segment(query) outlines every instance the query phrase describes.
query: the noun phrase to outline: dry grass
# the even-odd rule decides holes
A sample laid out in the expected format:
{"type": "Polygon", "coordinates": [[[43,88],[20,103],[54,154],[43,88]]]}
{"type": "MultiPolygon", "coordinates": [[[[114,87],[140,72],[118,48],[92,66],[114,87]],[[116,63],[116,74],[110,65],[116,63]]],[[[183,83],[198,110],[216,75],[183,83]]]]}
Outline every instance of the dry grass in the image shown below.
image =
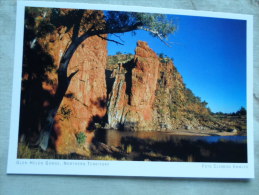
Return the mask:
{"type": "Polygon", "coordinates": [[[119,160],[109,155],[104,155],[106,156],[94,156],[90,159],[93,160],[119,160]]]}
{"type": "Polygon", "coordinates": [[[22,143],[19,143],[18,147],[18,151],[17,158],[22,159],[62,159],[87,160],[117,160],[117,159],[109,155],[103,155],[105,156],[97,155],[87,157],[75,154],[64,155],[60,155],[56,153],[53,149],[49,149],[46,151],[44,151],[39,148],[34,148],[22,143]]]}
{"type": "Polygon", "coordinates": [[[55,159],[55,154],[50,151],[43,152],[41,149],[37,148],[33,148],[28,146],[28,145],[20,143],[18,146],[18,152],[17,157],[23,159],[55,159]]]}

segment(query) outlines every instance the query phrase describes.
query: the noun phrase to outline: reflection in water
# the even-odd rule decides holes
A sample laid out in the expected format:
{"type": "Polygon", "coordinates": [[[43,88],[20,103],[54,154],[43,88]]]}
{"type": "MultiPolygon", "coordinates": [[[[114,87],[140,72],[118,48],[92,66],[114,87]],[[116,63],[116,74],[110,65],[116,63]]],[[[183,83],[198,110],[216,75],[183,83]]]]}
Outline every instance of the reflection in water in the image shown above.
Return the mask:
{"type": "Polygon", "coordinates": [[[168,141],[176,142],[176,143],[182,140],[197,141],[199,140],[204,141],[210,143],[217,142],[230,141],[237,142],[242,143],[240,142],[246,143],[247,137],[245,136],[189,136],[173,135],[169,133],[163,132],[145,132],[127,131],[109,130],[102,129],[97,131],[95,137],[100,141],[108,145],[117,147],[121,146],[121,142],[122,138],[133,137],[143,139],[149,139],[155,141],[159,141],[163,142],[168,141]]]}
{"type": "Polygon", "coordinates": [[[128,160],[145,160],[168,161],[180,161],[211,162],[247,162],[247,142],[246,136],[183,136],[175,135],[165,132],[137,132],[110,130],[104,130],[103,129],[95,131],[95,141],[103,143],[109,146],[119,148],[129,155],[125,158],[128,160]]]}

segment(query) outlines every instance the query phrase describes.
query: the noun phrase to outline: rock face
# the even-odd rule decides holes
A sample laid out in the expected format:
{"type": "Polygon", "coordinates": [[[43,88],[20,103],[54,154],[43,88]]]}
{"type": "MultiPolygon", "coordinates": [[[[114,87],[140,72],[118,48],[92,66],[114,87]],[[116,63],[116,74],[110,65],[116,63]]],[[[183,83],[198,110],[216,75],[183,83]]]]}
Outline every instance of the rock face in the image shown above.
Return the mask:
{"type": "Polygon", "coordinates": [[[118,69],[115,69],[113,74],[115,77],[115,79],[112,90],[110,94],[108,105],[108,123],[111,128],[117,128],[145,130],[153,128],[153,119],[152,108],[154,103],[155,97],[155,93],[159,71],[159,60],[156,54],[149,47],[145,42],[140,41],[137,43],[136,54],[133,59],[123,64],[119,64],[118,69]]]}
{"type": "Polygon", "coordinates": [[[92,37],[83,42],[81,46],[77,50],[71,59],[69,72],[74,72],[78,67],[79,71],[77,74],[72,80],[70,84],[65,97],[64,97],[57,114],[56,119],[57,122],[55,126],[55,130],[58,136],[56,142],[56,150],[61,154],[75,152],[80,154],[84,154],[84,147],[78,147],[78,140],[77,136],[80,132],[85,133],[86,138],[92,135],[86,132],[106,114],[106,94],[105,71],[107,60],[107,42],[97,37],[92,37]]]}
{"type": "MultiPolygon", "coordinates": [[[[60,154],[78,153],[79,154],[86,155],[89,153],[88,146],[94,134],[87,131],[92,129],[95,123],[100,121],[106,115],[106,93],[105,70],[107,62],[107,41],[96,36],[86,39],[83,43],[81,43],[71,58],[68,68],[68,75],[78,70],[78,72],[72,79],[65,95],[60,105],[57,113],[55,117],[54,130],[56,134],[55,145],[56,151],[60,154]]],[[[68,33],[66,27],[62,27],[39,39],[38,43],[53,60],[53,66],[51,71],[45,72],[46,80],[42,82],[42,89],[53,95],[56,93],[56,89],[58,84],[58,80],[56,72],[58,68],[61,58],[70,43],[73,31],[71,29],[68,33]]],[[[51,102],[45,101],[46,107],[51,102]]]]}
{"type": "Polygon", "coordinates": [[[154,118],[157,128],[162,130],[185,129],[194,129],[205,128],[201,122],[209,116],[209,112],[205,104],[202,103],[200,99],[193,94],[185,85],[182,77],[176,68],[172,60],[165,58],[160,59],[159,73],[159,77],[157,81],[157,85],[156,96],[154,107],[154,118]],[[201,120],[200,115],[202,118],[201,120]]]}
{"type": "Polygon", "coordinates": [[[218,127],[216,123],[211,120],[209,111],[206,107],[206,102],[202,102],[199,97],[196,97],[185,85],[182,77],[178,72],[172,60],[168,58],[158,57],[148,46],[145,42],[140,41],[137,43],[136,54],[132,60],[132,56],[128,56],[129,61],[124,61],[127,56],[121,55],[113,57],[109,57],[109,62],[108,67],[111,69],[115,67],[116,60],[123,59],[124,63],[119,63],[118,68],[115,68],[111,76],[115,78],[111,92],[109,92],[108,108],[108,119],[109,127],[117,129],[118,128],[133,130],[163,130],[168,131],[178,129],[199,129],[214,128],[218,127]]]}

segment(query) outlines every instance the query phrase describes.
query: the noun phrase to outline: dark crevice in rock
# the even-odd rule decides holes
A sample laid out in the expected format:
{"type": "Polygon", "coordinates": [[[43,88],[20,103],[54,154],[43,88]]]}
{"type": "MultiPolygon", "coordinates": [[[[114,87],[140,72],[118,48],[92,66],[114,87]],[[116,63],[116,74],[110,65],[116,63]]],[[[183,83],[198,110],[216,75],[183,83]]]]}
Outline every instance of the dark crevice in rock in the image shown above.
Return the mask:
{"type": "Polygon", "coordinates": [[[135,63],[134,65],[134,60],[132,60],[124,64],[123,65],[123,66],[126,70],[127,71],[125,75],[126,89],[126,93],[128,96],[128,104],[130,105],[131,100],[132,88],[132,69],[136,67],[135,63]]]}
{"type": "Polygon", "coordinates": [[[115,81],[115,77],[112,77],[112,75],[113,71],[111,70],[107,70],[106,68],[105,73],[106,82],[107,92],[107,96],[108,98],[110,93],[111,93],[113,86],[113,85],[115,81]]]}

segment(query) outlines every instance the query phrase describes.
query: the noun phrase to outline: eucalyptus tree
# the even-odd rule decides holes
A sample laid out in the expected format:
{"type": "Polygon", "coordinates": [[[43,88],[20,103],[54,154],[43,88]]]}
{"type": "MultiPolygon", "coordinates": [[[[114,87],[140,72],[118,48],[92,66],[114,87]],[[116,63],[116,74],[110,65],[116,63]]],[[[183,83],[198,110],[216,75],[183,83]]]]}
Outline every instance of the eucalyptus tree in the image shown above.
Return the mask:
{"type": "Polygon", "coordinates": [[[74,53],[81,43],[90,37],[94,36],[98,36],[103,39],[114,42],[118,44],[123,44],[118,41],[107,38],[106,34],[116,34],[130,32],[130,31],[134,33],[137,30],[141,30],[148,31],[152,36],[156,37],[168,46],[170,44],[167,39],[169,34],[174,33],[176,29],[172,18],[167,15],[159,14],[142,13],[134,12],[110,11],[87,10],[79,9],[60,9],[38,8],[27,8],[26,13],[27,17],[25,21],[25,27],[33,26],[35,33],[35,38],[30,43],[31,48],[33,48],[37,39],[55,31],[57,28],[66,27],[66,32],[72,31],[71,41],[66,50],[63,54],[59,63],[57,72],[58,76],[58,84],[54,99],[43,126],[40,135],[38,142],[39,146],[44,150],[47,150],[50,134],[53,127],[54,119],[63,98],[68,88],[72,78],[77,74],[79,70],[77,70],[68,75],[68,71],[69,63],[74,53]],[[37,25],[30,25],[28,24],[33,23],[32,18],[38,18],[37,25]]]}

